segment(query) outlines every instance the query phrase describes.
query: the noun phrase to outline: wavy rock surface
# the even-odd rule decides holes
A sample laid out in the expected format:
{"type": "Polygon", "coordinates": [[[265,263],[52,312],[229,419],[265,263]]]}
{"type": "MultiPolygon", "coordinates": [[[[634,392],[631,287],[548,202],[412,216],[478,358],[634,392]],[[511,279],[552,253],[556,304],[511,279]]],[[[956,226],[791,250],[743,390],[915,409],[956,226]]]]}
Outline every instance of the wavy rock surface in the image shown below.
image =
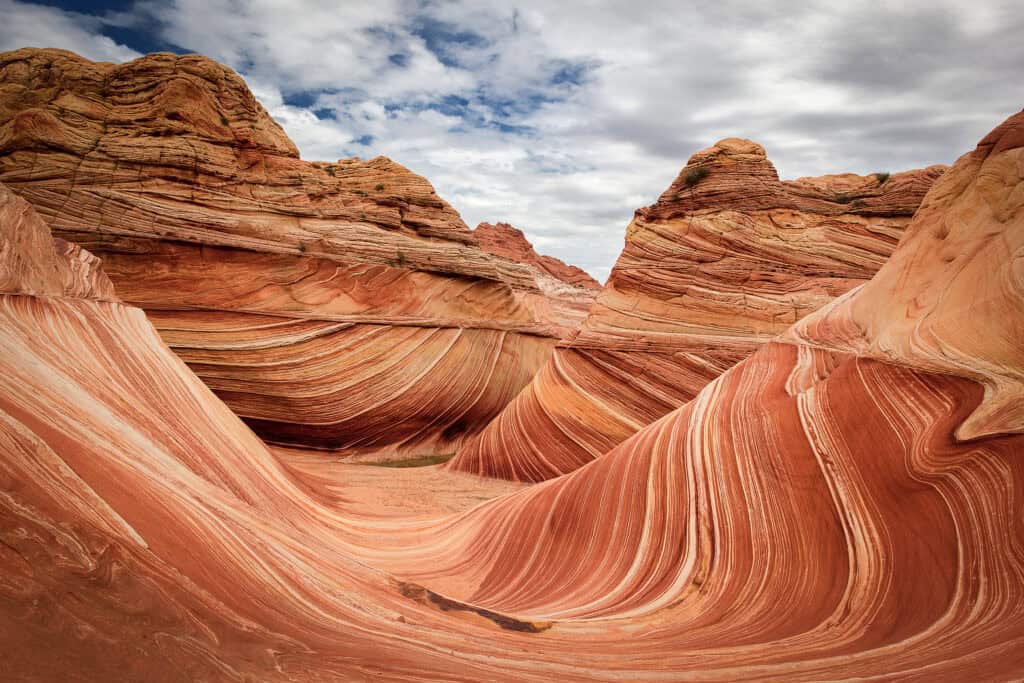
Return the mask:
{"type": "Polygon", "coordinates": [[[488,671],[465,654],[448,655],[474,633],[437,630],[429,645],[416,635],[424,626],[437,627],[437,613],[398,594],[382,575],[351,559],[342,540],[344,523],[317,502],[234,414],[169,350],[141,310],[115,301],[108,283],[85,252],[50,238],[48,229],[25,202],[0,186],[0,563],[0,673],[6,681],[359,680],[374,676],[481,681],[488,671]],[[445,655],[434,649],[445,641],[445,655]]]}
{"type": "Polygon", "coordinates": [[[467,444],[450,463],[452,469],[532,483],[568,473],[612,448],[643,427],[693,398],[704,385],[806,315],[869,279],[888,258],[925,193],[945,168],[939,166],[887,176],[844,174],[782,182],[760,146],[748,140],[726,139],[696,154],[654,206],[638,210],[627,231],[626,246],[578,334],[564,341],[534,379],[484,431],[467,444]]]}
{"type": "Polygon", "coordinates": [[[548,356],[555,341],[579,325],[581,290],[552,280],[535,266],[489,253],[427,181],[386,158],[318,163],[301,161],[294,146],[234,72],[203,57],[154,54],[123,65],[93,63],[61,50],[21,50],[0,55],[0,180],[35,206],[57,235],[98,255],[123,300],[145,309],[171,347],[263,437],[279,443],[364,451],[453,452],[467,435],[480,429],[520,390],[548,356]]]}
{"type": "Polygon", "coordinates": [[[811,315],[706,386],[694,400],[647,427],[604,456],[573,473],[491,502],[436,530],[434,543],[395,562],[395,570],[457,599],[532,622],[585,623],[598,633],[612,621],[628,633],[633,662],[647,662],[679,678],[815,680],[885,677],[912,680],[1009,680],[1024,674],[1024,594],[1024,415],[1020,411],[1024,379],[1024,121],[1023,111],[995,130],[934,184],[891,258],[871,281],[811,315]]]}
{"type": "Polygon", "coordinates": [[[318,481],[282,464],[167,348],[140,310],[110,300],[111,292],[87,256],[46,241],[46,226],[0,191],[0,486],[0,665],[7,680],[449,680],[944,680],[1012,680],[1024,676],[1024,420],[1005,408],[1005,397],[1022,388],[1024,321],[1024,116],[1022,112],[1000,127],[935,184],[897,251],[876,277],[709,383],[696,397],[582,469],[451,516],[397,518],[356,512],[341,481],[318,481]],[[981,306],[970,333],[952,337],[969,299],[981,306]]]}

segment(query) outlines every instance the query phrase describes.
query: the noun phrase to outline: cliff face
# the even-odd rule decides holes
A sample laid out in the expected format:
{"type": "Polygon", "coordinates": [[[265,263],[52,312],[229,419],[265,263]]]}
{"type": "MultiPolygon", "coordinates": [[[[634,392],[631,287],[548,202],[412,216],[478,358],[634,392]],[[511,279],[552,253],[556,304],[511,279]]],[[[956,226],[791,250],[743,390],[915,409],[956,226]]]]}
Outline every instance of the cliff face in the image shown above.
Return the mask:
{"type": "Polygon", "coordinates": [[[454,210],[438,196],[427,181],[386,158],[318,163],[301,161],[294,146],[234,72],[203,57],[154,54],[123,65],[93,63],[61,50],[21,50],[0,55],[0,180],[31,203],[59,236],[98,255],[123,300],[145,309],[166,341],[238,414],[270,441],[360,452],[450,452],[498,413],[543,363],[555,342],[574,328],[580,317],[576,300],[564,307],[536,267],[485,252],[454,210]]]}
{"type": "Polygon", "coordinates": [[[0,191],[0,632],[5,677],[12,680],[182,680],[259,680],[552,681],[681,679],[809,681],[891,679],[962,681],[1019,679],[1024,673],[1024,551],[1024,420],[1017,410],[1024,385],[1024,111],[997,129],[934,184],[896,250],[871,281],[804,319],[705,386],[698,395],[576,472],[446,515],[399,517],[353,512],[348,482],[300,477],[262,444],[164,344],[141,310],[118,302],[89,254],[48,239],[47,228],[20,199],[0,191]]]}
{"type": "Polygon", "coordinates": [[[936,167],[885,176],[844,174],[782,182],[761,147],[749,140],[727,139],[695,154],[655,205],[638,210],[627,231],[625,248],[579,332],[565,340],[535,378],[492,424],[465,447],[449,465],[455,469],[521,481],[539,481],[571,471],[602,454],[644,426],[694,397],[705,384],[806,315],[869,279],[888,258],[925,193],[945,167],[936,167]]]}

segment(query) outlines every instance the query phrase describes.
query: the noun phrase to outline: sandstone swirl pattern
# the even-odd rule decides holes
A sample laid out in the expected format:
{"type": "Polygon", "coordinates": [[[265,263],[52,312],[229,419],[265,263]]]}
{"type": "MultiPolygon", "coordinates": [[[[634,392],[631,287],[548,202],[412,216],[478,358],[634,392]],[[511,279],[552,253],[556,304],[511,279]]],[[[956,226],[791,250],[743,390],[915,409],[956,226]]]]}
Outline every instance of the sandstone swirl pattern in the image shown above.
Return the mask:
{"type": "Polygon", "coordinates": [[[476,606],[534,621],[586,624],[596,633],[612,622],[630,640],[631,658],[683,678],[792,680],[884,677],[905,680],[1007,680],[1024,674],[1024,412],[1024,117],[1023,111],[995,130],[933,186],[892,257],[871,281],[805,319],[706,386],[693,401],[647,427],[604,456],[575,472],[483,506],[437,529],[433,548],[404,554],[392,569],[476,606]]]}
{"type": "Polygon", "coordinates": [[[885,680],[936,681],[1013,680],[1024,675],[1024,417],[1018,411],[1024,387],[1024,111],[1004,123],[935,183],[896,251],[874,279],[801,322],[704,387],[693,400],[635,434],[603,457],[571,473],[450,516],[397,518],[354,512],[344,486],[304,477],[282,463],[168,350],[141,310],[119,303],[88,253],[48,239],[47,228],[22,201],[0,188],[0,620],[1,671],[7,680],[515,680],[885,680]]]}
{"type": "Polygon", "coordinates": [[[154,54],[123,65],[93,63],[61,50],[21,50],[0,55],[0,181],[33,204],[58,235],[97,254],[122,299],[145,309],[165,340],[215,392],[264,437],[274,442],[361,452],[453,452],[466,436],[482,428],[520,390],[548,356],[555,341],[575,328],[592,293],[577,282],[565,282],[536,266],[489,253],[427,181],[386,158],[318,163],[301,161],[294,146],[234,72],[203,57],[154,54]]]}
{"type": "Polygon", "coordinates": [[[760,146],[747,140],[727,139],[696,154],[654,206],[639,210],[627,231],[625,249],[578,334],[563,341],[530,384],[482,433],[467,444],[450,464],[453,469],[534,483],[573,471],[694,396],[708,382],[804,316],[870,278],[886,260],[928,188],[943,171],[943,166],[885,176],[836,175],[782,182],[760,146]]]}

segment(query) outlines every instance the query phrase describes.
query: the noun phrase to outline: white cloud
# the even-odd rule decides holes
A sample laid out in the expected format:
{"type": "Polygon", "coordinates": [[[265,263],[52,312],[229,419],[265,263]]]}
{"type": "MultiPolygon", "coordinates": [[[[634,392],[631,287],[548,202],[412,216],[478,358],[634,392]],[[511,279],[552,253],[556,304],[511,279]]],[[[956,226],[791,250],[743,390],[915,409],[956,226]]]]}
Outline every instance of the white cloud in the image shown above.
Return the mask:
{"type": "Polygon", "coordinates": [[[56,8],[17,2],[10,0],[0,0],[0,52],[26,47],[56,47],[72,51],[95,61],[123,62],[139,57],[139,53],[99,33],[100,23],[94,17],[60,10],[56,8]]]}
{"type": "MultiPolygon", "coordinates": [[[[878,7],[820,1],[801,4],[730,0],[697,6],[661,0],[558,4],[546,0],[434,2],[415,0],[382,0],[372,3],[253,0],[142,0],[117,18],[168,42],[224,61],[242,73],[309,160],[385,154],[427,177],[470,223],[506,220],[522,228],[540,249],[604,277],[621,249],[625,228],[635,208],[653,202],[693,152],[727,136],[748,136],[764,144],[783,177],[846,171],[896,170],[952,160],[1020,105],[1019,70],[1024,60],[1024,18],[1013,2],[982,0],[968,5],[950,0],[912,0],[878,7]]],[[[128,49],[96,38],[97,19],[36,7],[48,20],[1,31],[29,43],[66,47],[88,55],[128,49]]]]}

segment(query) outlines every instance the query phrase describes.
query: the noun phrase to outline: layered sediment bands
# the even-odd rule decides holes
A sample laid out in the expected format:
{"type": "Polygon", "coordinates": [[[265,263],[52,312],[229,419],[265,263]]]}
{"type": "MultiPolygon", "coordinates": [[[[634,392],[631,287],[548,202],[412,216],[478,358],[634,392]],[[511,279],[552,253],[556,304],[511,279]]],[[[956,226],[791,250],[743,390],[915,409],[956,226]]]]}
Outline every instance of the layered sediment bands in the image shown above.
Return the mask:
{"type": "Polygon", "coordinates": [[[97,270],[71,264],[72,255],[45,240],[46,226],[0,195],[0,267],[0,637],[2,674],[8,680],[347,680],[458,681],[787,680],[1015,681],[1024,674],[1024,433],[997,399],[1021,384],[1024,289],[1018,275],[1024,219],[1024,112],[997,130],[936,183],[896,252],[875,278],[710,382],[693,400],[641,430],[601,458],[572,473],[447,516],[372,514],[365,491],[346,495],[345,480],[297,459],[287,467],[168,349],[140,310],[111,300],[97,270]],[[985,312],[964,339],[949,339],[971,291],[985,312]],[[957,268],[932,252],[942,230],[960,254],[957,268]],[[989,431],[956,437],[972,421],[989,431]]]}
{"type": "Polygon", "coordinates": [[[3,292],[0,296],[0,601],[0,642],[4,680],[69,680],[356,680],[379,675],[481,681],[487,671],[467,659],[460,665],[432,650],[441,641],[449,654],[459,638],[454,630],[429,646],[418,637],[420,612],[430,620],[437,613],[396,593],[385,578],[344,554],[339,521],[317,505],[246,426],[167,349],[140,309],[104,299],[82,279],[69,288],[63,275],[76,269],[25,204],[3,191],[0,200],[3,292]],[[333,547],[323,547],[323,539],[334,537],[333,547]]]}
{"type": "Polygon", "coordinates": [[[985,412],[994,397],[985,382],[1020,383],[1023,292],[1017,275],[1024,218],[1022,112],[936,183],[898,250],[872,281],[711,381],[694,400],[645,427],[604,456],[570,474],[449,515],[371,513],[365,491],[353,492],[315,460],[284,465],[170,352],[139,309],[94,296],[94,285],[67,285],[66,272],[98,274],[66,263],[67,254],[40,239],[47,228],[24,210],[8,211],[0,195],[0,217],[21,220],[0,229],[0,541],[0,642],[4,677],[13,680],[346,680],[465,681],[716,680],[1014,680],[1024,675],[1024,437],[1004,412],[985,412]],[[966,291],[1003,316],[974,318],[975,331],[954,346],[943,332],[959,320],[966,291]],[[944,225],[963,253],[959,268],[935,272],[934,235],[944,225]],[[956,437],[979,411],[1000,417],[999,432],[956,437]],[[903,283],[899,300],[878,293],[895,281],[903,283]],[[940,274],[944,294],[931,298],[940,274]]]}
{"type": "Polygon", "coordinates": [[[704,387],[694,400],[648,426],[596,461],[568,475],[491,502],[435,530],[435,549],[405,554],[394,568],[409,579],[450,597],[525,620],[586,623],[598,631],[612,620],[645,627],[631,644],[641,660],[654,642],[674,643],[665,666],[693,667],[703,676],[725,678],[718,666],[736,667],[735,678],[853,678],[878,676],[940,680],[1011,679],[1022,673],[1024,552],[1024,425],[1008,400],[1024,388],[1024,286],[1018,267],[1024,246],[1024,111],[993,132],[936,182],[892,257],[869,283],[808,318],[704,387]],[[969,301],[973,303],[972,330],[964,330],[969,301]]]}
{"type": "Polygon", "coordinates": [[[927,373],[828,351],[771,343],[709,385],[694,401],[646,428],[598,460],[572,474],[491,503],[438,532],[436,543],[445,550],[429,561],[410,552],[394,570],[431,589],[484,608],[534,621],[648,619],[674,634],[680,647],[751,648],[766,636],[821,659],[896,645],[904,640],[945,642],[968,623],[990,633],[993,643],[1024,636],[1024,618],[999,623],[1020,606],[1016,598],[997,599],[982,607],[988,588],[971,566],[994,572],[994,592],[1009,591],[1024,570],[1020,490],[1024,483],[1024,437],[996,438],[981,444],[958,444],[952,433],[983,397],[981,386],[959,378],[927,373]],[[812,367],[831,370],[809,386],[793,381],[812,367]]]}
{"type": "Polygon", "coordinates": [[[552,277],[567,284],[590,290],[600,290],[601,286],[595,279],[578,267],[566,264],[560,260],[549,256],[539,255],[522,231],[506,223],[480,223],[473,232],[481,247],[489,253],[520,263],[532,266],[552,277]]]}
{"type": "Polygon", "coordinates": [[[558,318],[567,322],[573,331],[583,320],[601,288],[600,284],[584,271],[576,266],[568,265],[558,259],[537,253],[522,231],[506,223],[480,223],[473,232],[482,249],[497,256],[530,266],[536,271],[536,281],[551,303],[559,309],[558,318]]]}
{"type": "Polygon", "coordinates": [[[627,231],[625,248],[579,332],[564,341],[526,389],[449,464],[453,469],[509,479],[536,482],[567,473],[606,452],[644,426],[694,397],[704,385],[804,316],[868,280],[888,258],[925,193],[945,168],[938,166],[886,176],[844,174],[782,182],[760,146],[747,140],[727,139],[695,155],[655,205],[639,210],[627,231]]]}
{"type": "Polygon", "coordinates": [[[853,297],[844,297],[787,331],[786,339],[811,344],[824,337],[832,348],[932,371],[971,378],[986,387],[984,401],[958,429],[957,437],[966,440],[1024,431],[1024,316],[1024,190],[1020,181],[1024,173],[1024,116],[1014,116],[987,136],[975,150],[957,161],[958,173],[935,188],[922,205],[916,221],[889,265],[853,297]]]}
{"type": "Polygon", "coordinates": [[[0,55],[0,180],[30,202],[59,236],[99,256],[122,299],[149,311],[165,339],[240,415],[271,441],[346,450],[451,452],[498,413],[543,363],[556,340],[577,328],[589,290],[555,279],[537,265],[490,254],[426,180],[384,157],[308,163],[234,72],[203,57],[157,53],[123,65],[94,63],[63,51],[26,49],[0,55]],[[369,354],[358,341],[372,338],[383,353],[369,354]],[[364,421],[368,413],[384,416],[387,428],[364,421]]]}
{"type": "Polygon", "coordinates": [[[69,296],[81,298],[114,301],[116,297],[112,285],[102,270],[98,259],[78,246],[62,240],[53,240],[49,232],[41,229],[21,230],[13,228],[31,221],[39,222],[30,206],[16,197],[9,189],[0,184],[0,226],[11,226],[0,234],[0,292],[41,296],[69,296]]]}

